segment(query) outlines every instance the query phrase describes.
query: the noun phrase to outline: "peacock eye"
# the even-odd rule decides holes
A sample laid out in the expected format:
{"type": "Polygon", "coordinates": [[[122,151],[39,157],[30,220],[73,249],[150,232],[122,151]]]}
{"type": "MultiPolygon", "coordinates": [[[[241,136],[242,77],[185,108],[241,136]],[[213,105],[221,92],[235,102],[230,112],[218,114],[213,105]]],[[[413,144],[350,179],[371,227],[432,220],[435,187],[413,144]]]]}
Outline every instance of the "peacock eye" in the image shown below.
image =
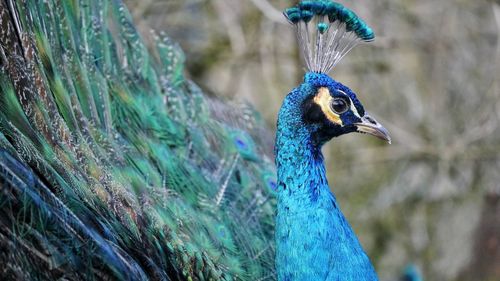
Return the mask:
{"type": "Polygon", "coordinates": [[[331,106],[330,106],[333,111],[338,114],[341,114],[345,112],[349,109],[349,105],[347,101],[343,98],[334,98],[331,103],[331,106]]]}

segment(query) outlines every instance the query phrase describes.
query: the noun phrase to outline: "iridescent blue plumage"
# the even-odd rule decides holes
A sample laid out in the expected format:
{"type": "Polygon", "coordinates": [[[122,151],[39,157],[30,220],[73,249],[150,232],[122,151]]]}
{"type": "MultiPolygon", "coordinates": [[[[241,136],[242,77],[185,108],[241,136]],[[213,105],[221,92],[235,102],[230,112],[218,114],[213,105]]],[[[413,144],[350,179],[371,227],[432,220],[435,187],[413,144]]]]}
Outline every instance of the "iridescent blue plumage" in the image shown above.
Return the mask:
{"type": "Polygon", "coordinates": [[[402,281],[423,281],[420,270],[416,264],[410,263],[405,267],[402,275],[399,280],[402,281]]]}
{"type": "MultiPolygon", "coordinates": [[[[357,100],[354,94],[346,87],[324,74],[307,73],[303,84],[294,90],[287,96],[279,113],[276,146],[276,161],[278,172],[278,204],[276,232],[277,248],[277,268],[279,280],[341,280],[372,280],[376,280],[376,275],[374,270],[351,228],[340,210],[335,197],[331,192],[327,182],[321,149],[323,143],[333,137],[356,130],[355,126],[348,126],[347,122],[352,124],[362,121],[351,112],[343,116],[347,126],[326,128],[323,124],[311,123],[305,119],[304,105],[315,96],[318,88],[326,87],[333,93],[340,90],[348,94],[352,100],[357,100]]],[[[363,111],[360,103],[357,111],[363,111]]]]}
{"type": "Polygon", "coordinates": [[[366,133],[390,141],[388,133],[380,124],[366,113],[361,103],[349,88],[326,75],[350,49],[356,45],[359,40],[368,41],[373,39],[371,29],[351,11],[336,3],[329,1],[302,1],[295,7],[286,10],[285,15],[296,28],[298,37],[309,72],[305,73],[304,82],[287,95],[279,112],[275,150],[278,175],[278,199],[276,227],[276,267],[279,281],[304,280],[357,280],[377,280],[377,274],[349,224],[340,209],[337,201],[328,184],[321,148],[328,141],[335,137],[352,132],[366,133]],[[327,15],[332,22],[337,21],[336,25],[323,21],[327,15]]]}

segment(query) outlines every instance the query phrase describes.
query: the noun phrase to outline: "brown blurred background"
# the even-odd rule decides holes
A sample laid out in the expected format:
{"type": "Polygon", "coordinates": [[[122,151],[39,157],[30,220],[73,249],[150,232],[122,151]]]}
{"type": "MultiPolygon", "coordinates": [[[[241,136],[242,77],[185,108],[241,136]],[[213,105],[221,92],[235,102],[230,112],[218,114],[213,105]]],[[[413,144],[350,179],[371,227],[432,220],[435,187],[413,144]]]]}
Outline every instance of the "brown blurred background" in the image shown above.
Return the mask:
{"type": "MultiPolygon", "coordinates": [[[[375,30],[377,37],[374,43],[356,47],[331,74],[356,92],[369,112],[388,128],[393,138],[393,145],[388,145],[361,135],[351,135],[336,139],[325,146],[329,179],[344,211],[373,261],[382,280],[396,280],[407,264],[415,264],[422,272],[425,280],[500,280],[500,6],[500,1],[474,0],[356,0],[340,2],[354,10],[375,30]]],[[[304,71],[292,28],[284,20],[281,11],[296,2],[281,0],[127,0],[128,5],[141,31],[147,39],[150,29],[164,31],[182,46],[186,54],[188,75],[207,92],[253,103],[268,122],[270,128],[274,129],[277,112],[284,96],[301,81],[304,71]]]]}

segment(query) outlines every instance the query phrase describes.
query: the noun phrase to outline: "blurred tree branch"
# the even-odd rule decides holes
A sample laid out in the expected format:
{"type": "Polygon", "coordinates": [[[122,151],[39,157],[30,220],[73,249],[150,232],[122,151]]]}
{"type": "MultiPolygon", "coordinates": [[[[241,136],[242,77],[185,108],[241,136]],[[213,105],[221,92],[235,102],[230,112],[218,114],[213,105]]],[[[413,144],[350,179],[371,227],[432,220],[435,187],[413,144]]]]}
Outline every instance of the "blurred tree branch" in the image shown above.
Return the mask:
{"type": "Polygon", "coordinates": [[[266,0],[251,0],[254,4],[262,13],[264,15],[269,19],[274,22],[286,24],[287,23],[282,13],[278,10],[266,0]]]}

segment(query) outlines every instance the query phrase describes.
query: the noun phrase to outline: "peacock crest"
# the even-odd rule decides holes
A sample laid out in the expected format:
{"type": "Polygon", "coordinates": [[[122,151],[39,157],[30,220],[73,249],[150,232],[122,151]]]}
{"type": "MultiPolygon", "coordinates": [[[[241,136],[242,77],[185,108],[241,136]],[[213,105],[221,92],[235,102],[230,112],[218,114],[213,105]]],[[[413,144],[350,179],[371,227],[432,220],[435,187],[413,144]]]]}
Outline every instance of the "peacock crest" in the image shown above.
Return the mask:
{"type": "Polygon", "coordinates": [[[351,10],[338,3],[328,0],[305,0],[293,7],[289,8],[284,11],[284,15],[291,24],[295,26],[297,36],[301,50],[302,55],[305,61],[308,71],[320,73],[329,73],[341,60],[350,50],[360,43],[373,41],[375,37],[374,33],[368,25],[351,10]]]}

